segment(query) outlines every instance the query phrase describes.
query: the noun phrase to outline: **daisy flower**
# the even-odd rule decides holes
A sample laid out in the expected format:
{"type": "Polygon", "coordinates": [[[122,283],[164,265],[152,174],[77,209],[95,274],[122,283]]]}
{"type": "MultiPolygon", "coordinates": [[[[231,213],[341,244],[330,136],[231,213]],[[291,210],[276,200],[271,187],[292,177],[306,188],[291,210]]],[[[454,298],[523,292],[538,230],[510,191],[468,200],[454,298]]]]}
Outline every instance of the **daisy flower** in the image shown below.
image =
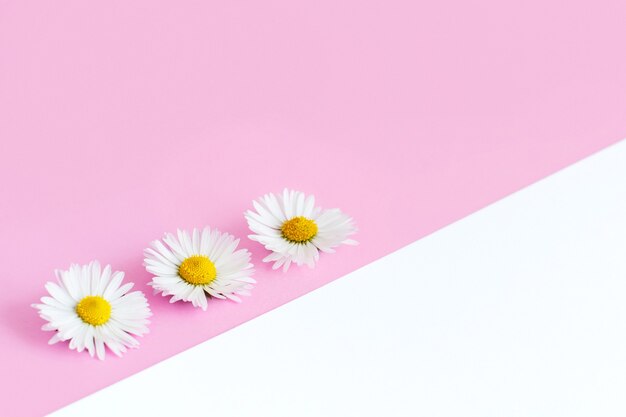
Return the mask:
{"type": "Polygon", "coordinates": [[[253,202],[256,212],[248,210],[245,214],[249,227],[255,234],[248,237],[263,244],[272,253],[262,261],[267,262],[274,262],[273,269],[277,269],[282,266],[286,272],[292,262],[299,266],[305,264],[312,268],[319,259],[319,251],[330,253],[334,252],[334,248],[341,244],[356,245],[357,241],[347,238],[357,230],[352,218],[343,213],[338,209],[330,209],[324,210],[315,206],[315,200],[313,195],[307,196],[302,192],[285,189],[281,195],[268,194],[253,202]]]}
{"type": "Polygon", "coordinates": [[[206,227],[202,231],[194,228],[192,232],[178,230],[176,235],[166,234],[162,241],[156,240],[144,252],[146,269],[155,276],[150,284],[156,293],[161,292],[163,296],[172,296],[171,303],[181,300],[192,303],[194,307],[200,307],[207,310],[207,298],[229,299],[238,302],[242,302],[238,295],[249,295],[255,281],[251,276],[254,272],[250,253],[245,249],[236,250],[240,240],[227,233],[221,233],[217,230],[206,227]]]}
{"type": "Polygon", "coordinates": [[[121,284],[124,276],[123,272],[112,272],[109,264],[102,269],[96,260],[84,266],[72,264],[67,271],[55,270],[58,283],[49,282],[44,286],[51,296],[41,297],[42,304],[32,304],[47,323],[41,329],[55,332],[48,344],[69,340],[69,347],[80,352],[86,349],[93,358],[94,354],[102,361],[105,357],[105,345],[118,356],[127,351],[127,347],[136,348],[140,343],[130,334],[140,336],[148,332],[148,318],[151,314],[146,298],[141,291],[127,292],[133,287],[133,283],[121,284]]]}

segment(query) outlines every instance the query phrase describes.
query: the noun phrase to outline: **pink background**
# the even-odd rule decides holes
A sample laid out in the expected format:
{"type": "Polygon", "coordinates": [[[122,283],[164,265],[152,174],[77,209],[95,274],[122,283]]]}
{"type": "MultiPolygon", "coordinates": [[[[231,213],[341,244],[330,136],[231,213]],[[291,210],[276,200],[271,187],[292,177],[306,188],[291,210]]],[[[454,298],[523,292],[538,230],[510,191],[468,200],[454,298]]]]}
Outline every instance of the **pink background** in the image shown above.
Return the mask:
{"type": "MultiPolygon", "coordinates": [[[[0,250],[2,262],[2,290],[0,294],[0,415],[39,415],[62,406],[222,332],[362,266],[544,176],[626,136],[626,55],[624,51],[626,4],[622,1],[376,1],[107,1],[0,1],[0,250]],[[39,330],[42,322],[30,305],[44,294],[44,282],[53,279],[53,269],[97,259],[121,270],[145,292],[150,276],[142,267],[142,248],[165,231],[209,224],[242,237],[248,234],[242,213],[257,196],[288,186],[316,194],[321,205],[341,208],[357,219],[360,244],[323,257],[316,271],[294,268],[285,275],[259,263],[266,252],[245,237],[241,243],[253,252],[259,285],[243,304],[215,301],[206,312],[148,294],[155,315],[150,334],[141,340],[142,349],[101,362],[69,350],[66,344],[46,345],[50,335],[39,330]]],[[[394,297],[393,292],[381,291],[381,297],[394,297]]]]}

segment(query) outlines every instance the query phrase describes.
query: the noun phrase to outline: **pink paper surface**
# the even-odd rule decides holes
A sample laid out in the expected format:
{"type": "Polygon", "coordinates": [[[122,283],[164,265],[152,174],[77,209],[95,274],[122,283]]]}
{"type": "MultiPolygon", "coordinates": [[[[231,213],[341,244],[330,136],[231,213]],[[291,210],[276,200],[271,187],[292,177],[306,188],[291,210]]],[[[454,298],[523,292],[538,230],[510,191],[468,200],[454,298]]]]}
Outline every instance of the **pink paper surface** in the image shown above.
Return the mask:
{"type": "MultiPolygon", "coordinates": [[[[15,1],[0,1],[0,211],[2,275],[0,322],[1,415],[39,415],[63,406],[325,284],[626,136],[626,55],[624,51],[626,2],[536,1],[241,1],[219,2],[185,1],[15,1]],[[54,279],[53,270],[96,259],[111,264],[147,293],[154,315],[150,334],[141,339],[142,347],[119,359],[110,354],[104,363],[68,349],[67,344],[46,345],[50,334],[39,329],[43,322],[29,305],[44,295],[44,282],[54,279]],[[242,237],[242,245],[252,251],[259,284],[242,305],[215,300],[206,312],[153,295],[146,285],[151,276],[142,268],[142,249],[165,231],[209,225],[242,237]],[[315,194],[323,207],[339,207],[356,218],[361,246],[341,248],[336,255],[323,255],[317,269],[293,268],[285,275],[259,263],[266,251],[249,239],[243,213],[257,196],[287,186],[315,194]]],[[[394,297],[395,288],[387,288],[381,275],[381,297],[394,297]]]]}

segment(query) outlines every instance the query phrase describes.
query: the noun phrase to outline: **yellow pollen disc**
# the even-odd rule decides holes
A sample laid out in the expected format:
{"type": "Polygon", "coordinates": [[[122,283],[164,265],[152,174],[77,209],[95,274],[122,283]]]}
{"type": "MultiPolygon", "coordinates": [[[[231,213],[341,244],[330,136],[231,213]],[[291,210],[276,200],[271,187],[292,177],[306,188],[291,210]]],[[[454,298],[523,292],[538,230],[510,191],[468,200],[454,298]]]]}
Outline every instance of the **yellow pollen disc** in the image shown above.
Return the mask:
{"type": "Polygon", "coordinates": [[[205,285],[211,283],[216,278],[217,272],[214,264],[208,257],[200,255],[194,255],[184,260],[179,267],[178,273],[187,283],[194,285],[205,285]]]}
{"type": "Polygon", "coordinates": [[[111,304],[101,296],[86,296],[76,306],[75,310],[79,317],[86,323],[94,326],[98,326],[106,323],[111,318],[111,304]]]}
{"type": "Polygon", "coordinates": [[[313,239],[316,235],[318,231],[317,224],[312,220],[302,216],[298,216],[284,222],[281,227],[282,236],[288,241],[298,243],[304,243],[313,239]]]}

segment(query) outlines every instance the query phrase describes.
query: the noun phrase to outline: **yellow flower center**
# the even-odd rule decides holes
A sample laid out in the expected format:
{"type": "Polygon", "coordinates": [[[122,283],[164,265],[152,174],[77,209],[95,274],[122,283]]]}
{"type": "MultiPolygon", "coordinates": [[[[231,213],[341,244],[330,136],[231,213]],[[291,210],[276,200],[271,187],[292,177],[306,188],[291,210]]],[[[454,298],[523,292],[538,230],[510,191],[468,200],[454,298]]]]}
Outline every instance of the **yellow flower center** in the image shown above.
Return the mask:
{"type": "Polygon", "coordinates": [[[316,235],[318,231],[318,225],[312,220],[302,216],[298,216],[284,222],[281,227],[282,236],[288,241],[296,243],[304,243],[313,239],[316,235]]]}
{"type": "Polygon", "coordinates": [[[217,272],[214,264],[208,257],[200,255],[194,255],[184,260],[179,267],[178,273],[187,283],[194,285],[204,285],[209,284],[217,277],[217,272]]]}
{"type": "Polygon", "coordinates": [[[111,304],[101,296],[86,296],[77,304],[75,310],[79,317],[86,323],[94,326],[98,326],[106,323],[111,318],[111,304]]]}

